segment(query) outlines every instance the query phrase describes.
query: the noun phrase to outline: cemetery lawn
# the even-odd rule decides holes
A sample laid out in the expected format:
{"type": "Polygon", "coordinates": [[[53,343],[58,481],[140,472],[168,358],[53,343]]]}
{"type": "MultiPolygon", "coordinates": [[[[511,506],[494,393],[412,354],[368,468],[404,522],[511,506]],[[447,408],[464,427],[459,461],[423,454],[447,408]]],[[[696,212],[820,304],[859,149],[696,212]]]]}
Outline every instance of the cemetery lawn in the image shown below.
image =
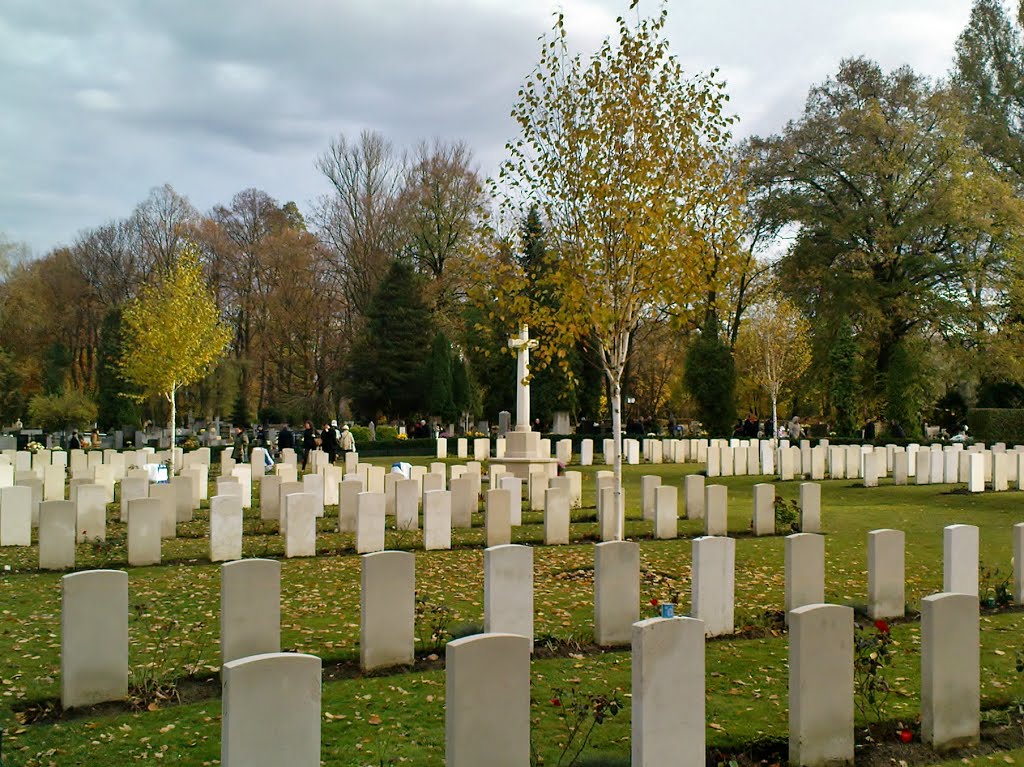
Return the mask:
{"type": "MultiPolygon", "coordinates": [[[[125,530],[109,506],[108,544],[78,546],[79,569],[124,568],[129,572],[132,683],[150,691],[133,695],[133,703],[62,714],[59,710],[60,624],[60,574],[37,572],[37,547],[0,549],[0,601],[0,680],[4,767],[119,765],[159,758],[184,767],[217,763],[220,753],[219,647],[219,567],[207,563],[207,509],[179,527],[179,538],[164,542],[163,566],[126,569],[125,530]]],[[[333,533],[337,510],[330,507],[319,528],[317,558],[282,560],[282,648],[321,656],[324,662],[323,759],[326,765],[444,764],[444,651],[430,634],[460,635],[483,630],[483,519],[479,514],[472,530],[454,530],[452,551],[422,552],[422,534],[387,530],[387,547],[417,551],[417,667],[371,676],[358,674],[360,564],[350,534],[333,533]]],[[[945,485],[862,488],[854,480],[822,482],[822,523],[826,538],[826,601],[857,606],[866,603],[866,534],[872,529],[895,528],[906,532],[906,589],[911,618],[890,628],[898,646],[889,679],[894,688],[881,715],[892,726],[899,721],[917,733],[920,626],[915,617],[922,597],[942,589],[942,527],[960,522],[981,528],[981,592],[988,597],[1011,573],[1011,527],[1024,519],[1024,494],[1014,492],[967,495],[945,485]]],[[[625,709],[595,728],[583,756],[605,753],[628,765],[630,666],[628,649],[604,651],[592,645],[593,611],[594,472],[600,467],[586,467],[582,510],[574,511],[571,546],[544,547],[540,513],[524,513],[524,525],[513,532],[513,542],[535,545],[536,657],[532,664],[532,739],[544,765],[558,765],[567,737],[565,718],[574,703],[600,693],[619,698],[625,709]]],[[[730,488],[729,534],[736,535],[736,623],[742,634],[706,643],[708,747],[744,764],[764,753],[785,755],[787,727],[787,635],[778,620],[784,598],[783,537],[754,538],[749,535],[754,477],[716,479],[730,488]]],[[[701,521],[679,520],[679,540],[655,541],[640,512],[640,475],[657,474],[678,487],[695,465],[626,466],[627,538],[641,543],[641,618],[656,614],[651,601],[677,601],[677,614],[688,613],[691,539],[702,532],[701,521]]],[[[981,641],[983,724],[1005,716],[995,711],[1024,699],[1024,675],[1016,670],[1018,653],[1024,651],[1024,612],[982,610],[981,641]]],[[[257,510],[246,511],[244,556],[284,557],[275,523],[261,523],[257,510]]],[[[980,756],[978,762],[1023,760],[1024,750],[980,756]]],[[[776,483],[777,495],[795,500],[800,483],[776,483]]],[[[858,711],[858,728],[875,719],[858,711]]],[[[908,752],[908,763],[923,763],[908,752]]]]}

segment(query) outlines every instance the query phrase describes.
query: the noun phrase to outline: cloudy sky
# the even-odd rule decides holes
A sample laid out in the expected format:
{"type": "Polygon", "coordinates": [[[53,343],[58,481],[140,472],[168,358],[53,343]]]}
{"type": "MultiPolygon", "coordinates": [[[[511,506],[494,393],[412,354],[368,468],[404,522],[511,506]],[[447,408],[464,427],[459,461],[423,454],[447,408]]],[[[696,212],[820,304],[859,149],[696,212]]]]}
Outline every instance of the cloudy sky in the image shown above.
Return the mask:
{"type": "MultiPolygon", "coordinates": [[[[129,215],[151,188],[168,182],[203,212],[248,187],[259,187],[281,201],[295,200],[304,212],[327,189],[313,165],[332,137],[373,128],[403,148],[423,139],[465,140],[474,150],[482,173],[493,174],[515,127],[508,116],[518,87],[537,59],[538,37],[551,27],[553,11],[564,9],[573,46],[588,52],[615,29],[615,16],[627,10],[630,0],[122,0],[3,0],[0,6],[0,236],[29,244],[38,256],[56,245],[72,243],[78,231],[129,215]]],[[[890,68],[905,64],[936,78],[949,72],[956,38],[968,20],[972,0],[717,0],[670,0],[670,35],[674,52],[691,71],[718,67],[727,80],[741,135],[773,133],[800,112],[809,87],[834,73],[841,58],[863,54],[890,68]]],[[[657,12],[654,0],[640,0],[640,11],[657,12]]]]}

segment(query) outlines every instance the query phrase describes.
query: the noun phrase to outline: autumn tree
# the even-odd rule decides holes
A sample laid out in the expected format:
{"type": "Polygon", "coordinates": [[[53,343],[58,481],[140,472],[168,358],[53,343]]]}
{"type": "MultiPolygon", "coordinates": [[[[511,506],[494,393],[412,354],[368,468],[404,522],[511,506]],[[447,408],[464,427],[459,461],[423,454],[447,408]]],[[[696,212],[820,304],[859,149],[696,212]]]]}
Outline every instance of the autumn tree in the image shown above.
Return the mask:
{"type": "MultiPolygon", "coordinates": [[[[543,41],[539,64],[523,85],[512,113],[522,135],[508,144],[509,155],[500,173],[507,208],[518,211],[526,199],[537,205],[549,230],[549,269],[544,270],[544,288],[560,297],[553,308],[533,303],[522,293],[507,296],[502,323],[511,330],[524,320],[553,338],[546,353],[558,360],[577,338],[588,336],[597,350],[609,386],[615,452],[614,469],[618,516],[617,535],[622,535],[621,473],[622,385],[635,329],[668,307],[686,306],[707,295],[708,232],[702,230],[695,212],[710,204],[709,195],[736,195],[735,187],[721,185],[732,120],[723,113],[726,95],[715,75],[688,75],[670,52],[665,33],[667,9],[657,16],[630,23],[620,17],[617,39],[607,39],[591,57],[570,54],[564,17],[558,15],[552,34],[543,41]]],[[[496,279],[514,288],[526,278],[513,262],[495,259],[496,279]]],[[[723,230],[737,225],[731,216],[723,215],[715,224],[723,230]]],[[[716,255],[723,260],[733,258],[728,249],[716,255]]],[[[735,237],[722,236],[722,242],[735,242],[735,237]]]]}
{"type": "Polygon", "coordinates": [[[391,143],[380,133],[365,131],[355,140],[340,134],[317,160],[316,166],[332,186],[332,192],[320,199],[316,213],[317,229],[326,246],[325,253],[336,288],[348,312],[345,319],[347,329],[352,333],[367,310],[376,289],[402,245],[399,222],[399,202],[405,181],[405,163],[391,143]]]}
{"type": "Polygon", "coordinates": [[[161,280],[144,286],[136,299],[126,305],[123,314],[124,351],[121,366],[125,377],[147,395],[160,395],[167,399],[170,406],[170,426],[173,436],[176,423],[176,396],[180,388],[197,382],[207,375],[223,354],[230,340],[230,330],[222,323],[218,309],[210,294],[199,260],[200,254],[197,247],[190,243],[182,246],[176,258],[161,280]]]}
{"type": "Polygon", "coordinates": [[[972,298],[962,285],[977,275],[978,259],[992,252],[977,245],[1002,238],[1017,226],[1020,205],[1009,186],[996,175],[969,140],[963,105],[949,90],[903,67],[889,73],[867,59],[844,60],[835,76],[812,89],[802,116],[788,124],[780,135],[754,142],[762,162],[755,175],[772,186],[770,203],[779,222],[789,225],[795,233],[779,265],[780,285],[814,323],[819,338],[832,337],[841,318],[851,317],[858,327],[858,340],[866,365],[863,383],[875,397],[887,376],[894,353],[903,340],[961,324],[971,312],[972,298]]]}
{"type": "Polygon", "coordinates": [[[809,367],[811,361],[810,324],[793,303],[783,298],[768,298],[751,309],[746,320],[740,327],[736,348],[740,369],[768,394],[771,401],[772,423],[778,425],[778,401],[783,392],[794,385],[809,367]]]}

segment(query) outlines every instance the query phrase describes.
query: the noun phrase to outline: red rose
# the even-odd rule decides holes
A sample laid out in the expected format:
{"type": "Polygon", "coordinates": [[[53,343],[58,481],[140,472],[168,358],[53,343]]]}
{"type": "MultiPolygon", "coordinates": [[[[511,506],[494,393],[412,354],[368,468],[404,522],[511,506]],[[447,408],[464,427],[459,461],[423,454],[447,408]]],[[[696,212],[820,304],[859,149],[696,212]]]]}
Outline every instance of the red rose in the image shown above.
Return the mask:
{"type": "Polygon", "coordinates": [[[555,697],[550,700],[551,705],[555,707],[559,707],[561,706],[561,702],[559,698],[555,697]]]}
{"type": "Polygon", "coordinates": [[[874,622],[874,627],[880,632],[884,634],[890,634],[890,626],[886,621],[879,619],[874,622]]]}
{"type": "Polygon", "coordinates": [[[653,598],[650,600],[650,604],[655,607],[658,606],[659,602],[657,598],[653,598]]]}
{"type": "Polygon", "coordinates": [[[913,738],[913,734],[910,730],[906,729],[899,730],[899,738],[902,743],[910,743],[913,738]]]}

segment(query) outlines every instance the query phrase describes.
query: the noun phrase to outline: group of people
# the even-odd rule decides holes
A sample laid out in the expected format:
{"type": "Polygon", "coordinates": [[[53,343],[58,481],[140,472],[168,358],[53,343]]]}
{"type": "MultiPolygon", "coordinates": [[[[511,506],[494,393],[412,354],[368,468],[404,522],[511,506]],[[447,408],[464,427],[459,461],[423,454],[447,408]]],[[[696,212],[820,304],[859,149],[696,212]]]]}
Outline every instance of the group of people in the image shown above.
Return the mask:
{"type": "Polygon", "coordinates": [[[778,429],[770,418],[762,422],[751,412],[746,418],[737,422],[733,432],[734,437],[750,439],[756,439],[777,437],[783,439],[787,438],[795,440],[805,436],[805,429],[798,416],[794,416],[790,421],[779,424],[778,429]]]}
{"type": "MultiPolygon", "coordinates": [[[[278,454],[285,449],[301,450],[302,455],[302,469],[306,470],[311,452],[319,449],[328,454],[330,463],[334,463],[338,458],[356,450],[355,441],[348,423],[339,428],[337,419],[325,424],[321,430],[314,428],[312,421],[306,420],[297,445],[297,434],[291,430],[289,424],[285,423],[278,434],[277,445],[278,454]]],[[[232,459],[239,463],[248,462],[250,454],[250,441],[247,431],[239,425],[235,430],[232,453],[232,459]]]]}

